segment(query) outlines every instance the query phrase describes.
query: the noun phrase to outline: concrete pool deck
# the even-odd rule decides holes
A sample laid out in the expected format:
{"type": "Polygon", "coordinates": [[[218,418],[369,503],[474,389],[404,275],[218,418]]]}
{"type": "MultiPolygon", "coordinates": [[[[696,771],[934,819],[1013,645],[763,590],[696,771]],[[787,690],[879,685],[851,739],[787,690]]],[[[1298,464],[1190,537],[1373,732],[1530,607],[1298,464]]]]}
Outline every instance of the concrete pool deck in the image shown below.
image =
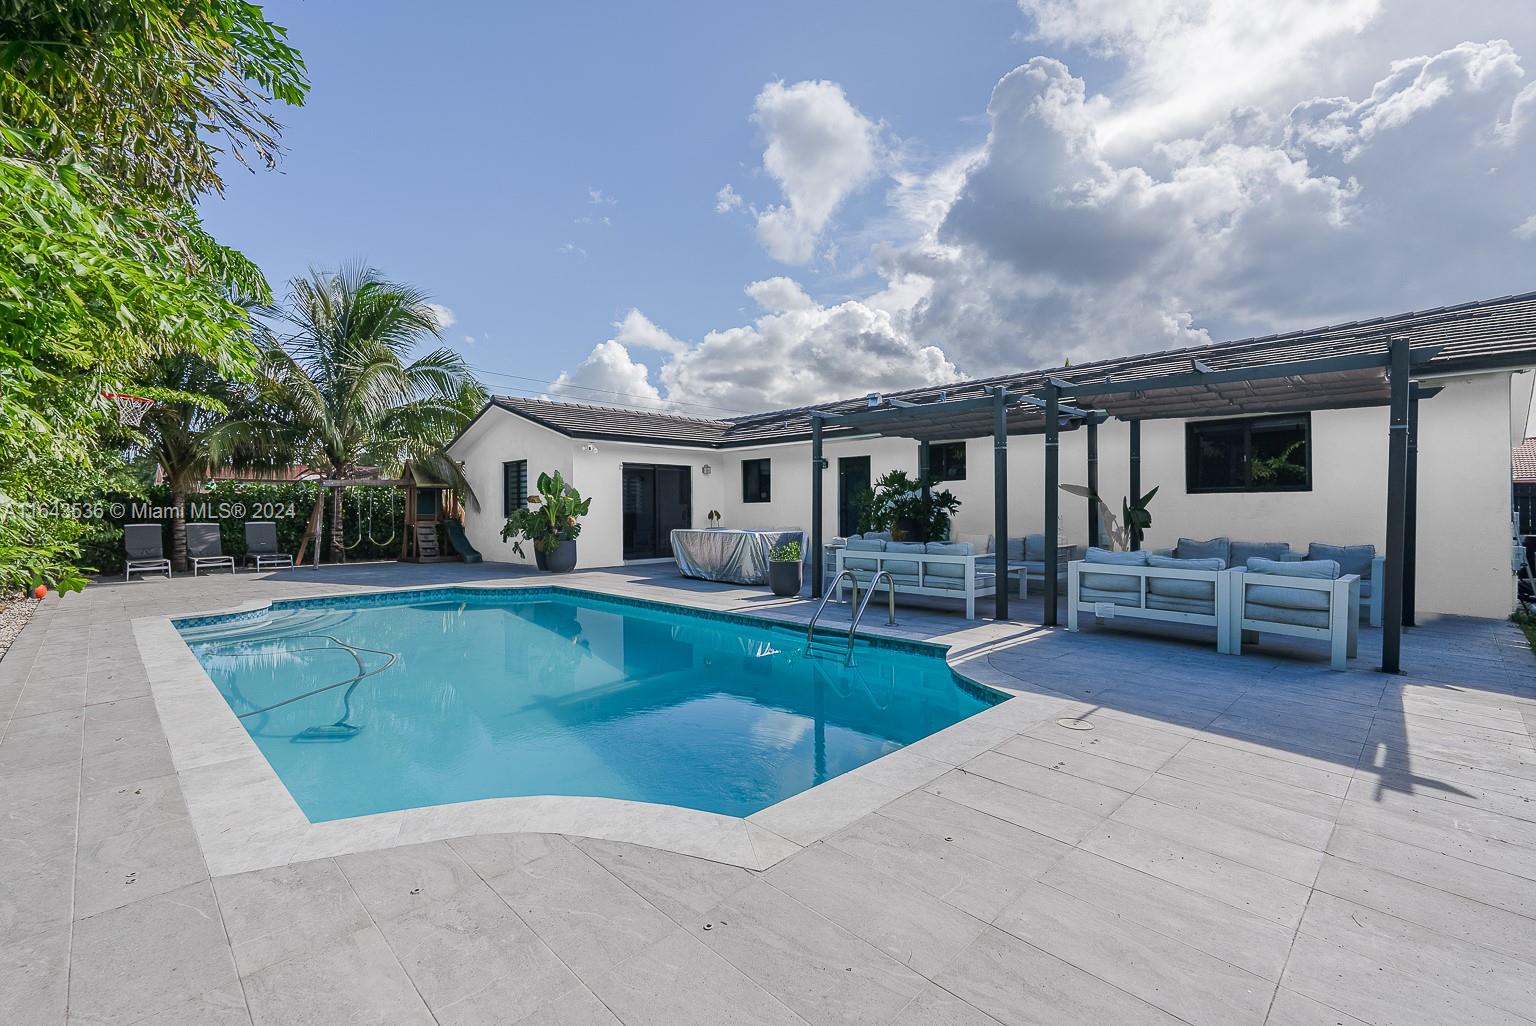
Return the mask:
{"type": "MultiPolygon", "coordinates": [[[[212,744],[195,766],[172,743],[216,736],[212,721],[168,712],[155,679],[176,680],[175,649],[154,644],[166,619],[283,598],[439,583],[547,582],[492,565],[375,565],[107,584],[44,605],[0,667],[0,1023],[1055,1023],[1519,1023],[1536,1014],[1536,661],[1510,624],[1443,619],[1406,633],[1402,677],[1373,671],[1378,632],[1364,631],[1356,669],[1331,674],[1319,648],[1262,646],[1241,658],[1135,626],[1070,634],[1038,627],[1038,598],[1005,625],[901,606],[897,632],[947,643],[962,673],[1018,693],[1005,722],[964,724],[762,813],[746,857],[705,859],[608,837],[588,819],[537,830],[488,812],[467,825],[439,820],[432,834],[384,828],[362,846],[306,847],[248,843],[210,844],[209,823],[248,822],[250,795],[199,788],[230,769],[212,744]],[[1064,715],[1091,720],[1089,732],[1058,726],[1064,715]]],[[[640,567],[570,575],[562,585],[804,621],[810,605],[640,567]]]]}

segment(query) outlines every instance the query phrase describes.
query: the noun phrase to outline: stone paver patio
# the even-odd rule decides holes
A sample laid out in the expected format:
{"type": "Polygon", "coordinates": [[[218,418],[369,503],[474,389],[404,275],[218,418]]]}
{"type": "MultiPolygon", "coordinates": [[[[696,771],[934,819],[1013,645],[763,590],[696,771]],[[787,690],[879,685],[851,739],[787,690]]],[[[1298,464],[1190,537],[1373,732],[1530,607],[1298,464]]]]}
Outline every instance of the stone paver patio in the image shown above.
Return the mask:
{"type": "MultiPolygon", "coordinates": [[[[782,824],[793,853],[761,872],[636,845],[561,833],[484,833],[362,850],[241,873],[211,875],[136,641],[134,621],[225,609],[255,600],[455,581],[495,582],[507,567],[377,565],[92,586],[84,594],[46,602],[0,667],[0,1024],[50,1024],[904,1023],[1474,1024],[1532,1022],[1536,1008],[1536,661],[1510,624],[1442,619],[1406,633],[1402,677],[1373,671],[1378,632],[1364,631],[1356,670],[1330,674],[1321,648],[1263,646],[1240,658],[1218,656],[1207,643],[1122,626],[1070,634],[1038,627],[1038,599],[1001,626],[904,606],[899,631],[948,643],[960,671],[1019,692],[979,754],[923,742],[926,771],[866,779],[846,797],[852,822],[819,839],[782,824]],[[1091,732],[1057,726],[1062,715],[1091,719],[1091,732]]],[[[686,582],[659,568],[573,574],[562,584],[804,620],[810,608],[753,590],[686,582]]]]}

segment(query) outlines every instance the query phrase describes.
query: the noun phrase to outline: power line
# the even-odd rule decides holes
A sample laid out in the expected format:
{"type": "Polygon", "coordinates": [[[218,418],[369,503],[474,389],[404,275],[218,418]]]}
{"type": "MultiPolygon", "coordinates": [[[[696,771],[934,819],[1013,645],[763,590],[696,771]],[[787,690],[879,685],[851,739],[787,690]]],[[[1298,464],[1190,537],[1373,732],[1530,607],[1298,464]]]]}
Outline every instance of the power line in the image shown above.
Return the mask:
{"type": "MultiPolygon", "coordinates": [[[[694,407],[740,415],[750,415],[749,411],[716,406],[708,404],[659,398],[590,386],[577,385],[569,382],[558,382],[551,380],[490,370],[470,364],[471,371],[487,376],[525,381],[552,387],[557,385],[562,389],[574,389],[640,400],[644,403],[694,407]]],[[[541,390],[503,386],[513,391],[535,394],[541,390]]],[[[643,409],[654,409],[654,405],[616,403],[643,409]]]]}

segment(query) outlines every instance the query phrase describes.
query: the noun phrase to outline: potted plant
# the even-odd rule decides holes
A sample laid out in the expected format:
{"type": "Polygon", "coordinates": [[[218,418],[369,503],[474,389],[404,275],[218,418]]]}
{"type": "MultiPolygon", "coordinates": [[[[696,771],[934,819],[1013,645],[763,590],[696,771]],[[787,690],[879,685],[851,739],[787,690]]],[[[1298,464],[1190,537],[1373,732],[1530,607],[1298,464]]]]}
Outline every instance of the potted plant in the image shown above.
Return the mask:
{"type": "Polygon", "coordinates": [[[872,490],[865,491],[858,500],[860,531],[891,531],[893,539],[925,542],[942,540],[947,537],[952,517],[961,505],[960,499],[947,489],[935,490],[937,478],[917,479],[901,470],[894,470],[880,477],[872,490]]]}
{"type": "Polygon", "coordinates": [[[781,597],[798,597],[803,587],[802,547],[800,540],[789,540],[775,547],[769,552],[769,584],[774,595],[781,597]]]}
{"type": "Polygon", "coordinates": [[[536,563],[541,570],[557,573],[570,572],[576,565],[576,540],[582,530],[578,518],[588,514],[591,500],[582,497],[576,489],[565,482],[559,471],[553,474],[541,473],[537,481],[538,494],[528,496],[528,506],[511,513],[501,533],[503,540],[512,540],[514,552],[521,556],[525,555],[520,543],[525,539],[533,543],[536,563]]]}
{"type": "Polygon", "coordinates": [[[723,517],[719,510],[712,509],[707,512],[708,525],[710,529],[718,529],[721,525],[723,517]]]}

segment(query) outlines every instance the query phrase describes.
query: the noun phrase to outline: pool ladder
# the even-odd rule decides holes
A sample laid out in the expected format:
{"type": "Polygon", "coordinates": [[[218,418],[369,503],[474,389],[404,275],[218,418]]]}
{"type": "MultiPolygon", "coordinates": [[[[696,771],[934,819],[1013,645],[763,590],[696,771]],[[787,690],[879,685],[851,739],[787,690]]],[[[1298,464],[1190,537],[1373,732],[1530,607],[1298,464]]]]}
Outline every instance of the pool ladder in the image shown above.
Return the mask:
{"type": "Polygon", "coordinates": [[[853,649],[857,628],[881,578],[886,578],[888,595],[888,625],[894,626],[896,622],[895,611],[895,586],[893,577],[888,571],[880,570],[873,575],[862,601],[859,596],[859,584],[857,576],[850,570],[845,569],[839,572],[823,597],[808,625],[805,655],[811,655],[813,648],[815,626],[826,605],[834,595],[840,594],[840,586],[844,577],[848,578],[853,588],[850,606],[852,613],[848,634],[845,661],[846,666],[853,666],[853,649]]]}

